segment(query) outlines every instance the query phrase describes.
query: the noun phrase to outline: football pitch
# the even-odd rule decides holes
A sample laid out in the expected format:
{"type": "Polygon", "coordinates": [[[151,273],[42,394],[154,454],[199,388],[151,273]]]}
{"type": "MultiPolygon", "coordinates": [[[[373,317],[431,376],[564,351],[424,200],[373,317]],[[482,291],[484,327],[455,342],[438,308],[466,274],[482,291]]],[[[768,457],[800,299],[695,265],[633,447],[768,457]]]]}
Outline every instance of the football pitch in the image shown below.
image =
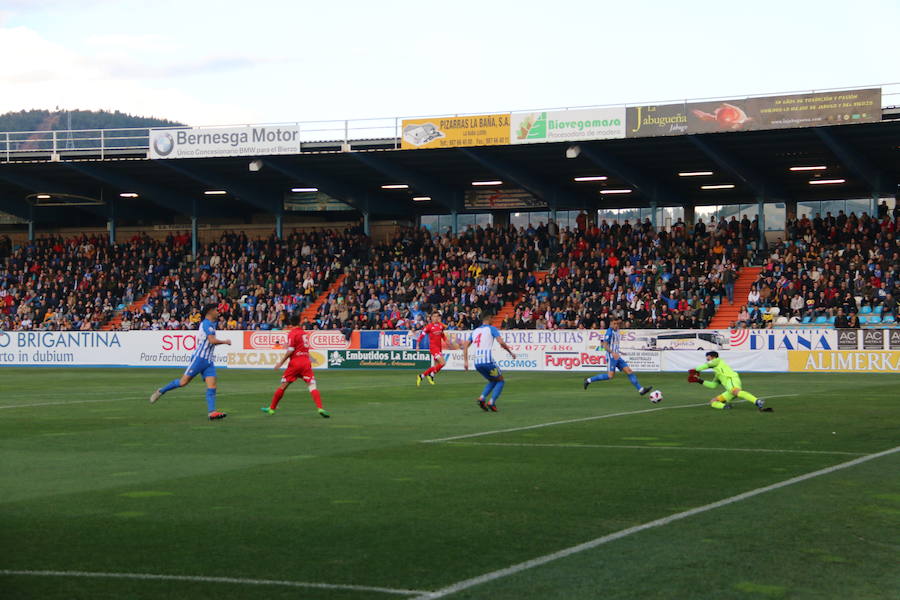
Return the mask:
{"type": "Polygon", "coordinates": [[[279,379],[273,371],[220,370],[219,408],[230,414],[224,421],[207,422],[202,383],[196,382],[149,405],[148,395],[181,371],[152,369],[0,369],[0,598],[81,599],[163,598],[336,600],[410,598],[491,599],[884,599],[900,597],[900,375],[745,374],[745,389],[768,399],[775,413],[760,413],[746,402],[722,412],[704,406],[712,392],[673,374],[641,374],[642,383],[662,389],[666,399],[657,406],[638,396],[623,377],[582,390],[580,374],[509,372],[498,414],[481,412],[474,402],[484,383],[475,373],[441,373],[435,386],[416,387],[412,371],[323,371],[316,373],[330,419],[319,418],[302,382],[289,388],[276,416],[262,414],[279,379]]]}

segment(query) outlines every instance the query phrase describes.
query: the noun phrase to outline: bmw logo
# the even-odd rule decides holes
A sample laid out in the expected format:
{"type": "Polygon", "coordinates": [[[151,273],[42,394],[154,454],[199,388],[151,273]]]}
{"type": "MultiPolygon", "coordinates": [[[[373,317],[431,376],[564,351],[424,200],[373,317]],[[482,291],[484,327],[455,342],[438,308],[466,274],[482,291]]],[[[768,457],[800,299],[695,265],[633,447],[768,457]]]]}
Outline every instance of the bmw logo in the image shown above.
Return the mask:
{"type": "Polygon", "coordinates": [[[174,150],[175,144],[173,137],[167,131],[162,133],[158,133],[153,140],[153,148],[156,153],[161,156],[167,156],[174,150]]]}

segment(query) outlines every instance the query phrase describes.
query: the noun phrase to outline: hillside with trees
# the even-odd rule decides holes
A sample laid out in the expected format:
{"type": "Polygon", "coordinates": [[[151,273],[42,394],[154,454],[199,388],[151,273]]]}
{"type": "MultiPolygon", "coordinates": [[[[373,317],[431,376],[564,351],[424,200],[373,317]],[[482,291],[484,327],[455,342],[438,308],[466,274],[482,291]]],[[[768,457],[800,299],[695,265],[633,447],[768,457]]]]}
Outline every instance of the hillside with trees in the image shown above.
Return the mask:
{"type": "Polygon", "coordinates": [[[149,127],[178,126],[183,124],[170,120],[132,115],[118,111],[113,112],[102,110],[97,111],[85,110],[59,111],[38,110],[24,110],[16,112],[11,112],[0,115],[0,131],[40,131],[67,130],[71,121],[71,129],[107,129],[149,127]]]}

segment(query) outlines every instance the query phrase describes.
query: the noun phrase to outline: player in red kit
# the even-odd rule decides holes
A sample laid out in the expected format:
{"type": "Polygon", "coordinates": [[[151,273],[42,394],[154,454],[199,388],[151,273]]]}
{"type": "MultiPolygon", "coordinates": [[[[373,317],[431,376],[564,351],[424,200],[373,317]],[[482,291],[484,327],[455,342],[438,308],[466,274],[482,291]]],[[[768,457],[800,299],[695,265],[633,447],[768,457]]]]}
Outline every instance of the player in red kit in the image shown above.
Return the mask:
{"type": "Polygon", "coordinates": [[[420,386],[423,380],[427,379],[430,384],[435,385],[435,375],[445,366],[446,362],[442,352],[445,341],[449,344],[445,331],[446,327],[441,321],[441,314],[435,311],[431,316],[431,322],[424,327],[417,340],[420,345],[427,334],[429,341],[429,349],[434,364],[425,371],[417,376],[417,386],[420,386]]]}
{"type": "Polygon", "coordinates": [[[275,366],[275,370],[279,370],[286,361],[290,361],[282,377],[280,386],[276,389],[269,407],[264,407],[260,410],[270,415],[273,415],[287,388],[298,379],[302,379],[307,385],[313,400],[317,406],[319,415],[328,419],[330,415],[323,407],[320,393],[317,389],[316,382],[309,356],[309,336],[300,326],[300,317],[295,315],[290,318],[290,324],[295,327],[289,331],[288,337],[287,350],[280,362],[275,366]]]}

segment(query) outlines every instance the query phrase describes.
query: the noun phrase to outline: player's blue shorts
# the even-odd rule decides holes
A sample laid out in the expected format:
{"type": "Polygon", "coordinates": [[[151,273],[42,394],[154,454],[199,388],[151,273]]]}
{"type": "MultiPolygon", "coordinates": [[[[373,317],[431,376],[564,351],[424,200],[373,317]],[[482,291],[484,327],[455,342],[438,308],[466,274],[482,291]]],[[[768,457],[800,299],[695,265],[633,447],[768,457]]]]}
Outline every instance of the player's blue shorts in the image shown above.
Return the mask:
{"type": "Polygon", "coordinates": [[[497,380],[502,374],[500,369],[493,361],[492,363],[476,364],[475,366],[475,370],[488,380],[493,381],[497,380]]]}
{"type": "Polygon", "coordinates": [[[193,359],[191,363],[185,371],[185,375],[192,378],[198,374],[202,374],[203,378],[212,377],[216,377],[216,368],[213,362],[198,357],[193,359]]]}
{"type": "Polygon", "coordinates": [[[607,354],[608,364],[608,372],[613,372],[617,370],[622,371],[629,366],[627,363],[621,356],[617,359],[614,359],[611,354],[607,354]]]}

